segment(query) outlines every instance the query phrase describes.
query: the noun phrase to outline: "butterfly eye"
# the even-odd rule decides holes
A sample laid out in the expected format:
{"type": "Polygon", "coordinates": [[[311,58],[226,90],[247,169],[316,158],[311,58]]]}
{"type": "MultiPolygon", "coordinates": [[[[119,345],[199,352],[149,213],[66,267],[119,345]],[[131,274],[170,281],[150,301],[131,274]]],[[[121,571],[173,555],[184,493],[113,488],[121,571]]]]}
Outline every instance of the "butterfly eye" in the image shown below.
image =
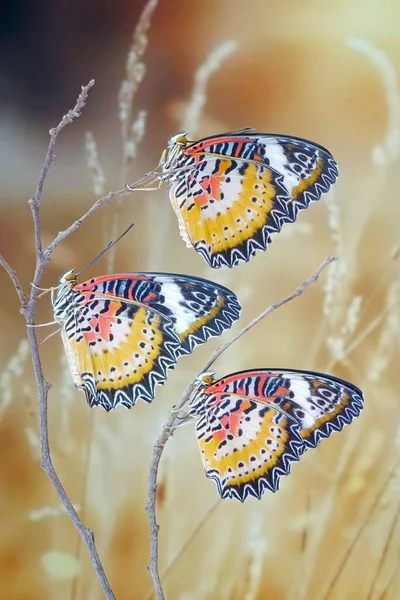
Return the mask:
{"type": "Polygon", "coordinates": [[[188,142],[187,138],[187,134],[185,132],[181,132],[169,138],[168,147],[172,148],[178,145],[179,146],[186,146],[188,142]]]}
{"type": "Polygon", "coordinates": [[[197,387],[200,388],[206,387],[212,385],[215,381],[215,372],[205,372],[200,375],[197,379],[197,387]]]}
{"type": "Polygon", "coordinates": [[[67,283],[72,283],[72,284],[76,283],[77,279],[77,277],[74,269],[72,269],[64,274],[59,280],[60,284],[67,283]]]}
{"type": "Polygon", "coordinates": [[[187,142],[187,138],[185,134],[182,134],[175,139],[175,143],[184,146],[186,146],[187,142]]]}

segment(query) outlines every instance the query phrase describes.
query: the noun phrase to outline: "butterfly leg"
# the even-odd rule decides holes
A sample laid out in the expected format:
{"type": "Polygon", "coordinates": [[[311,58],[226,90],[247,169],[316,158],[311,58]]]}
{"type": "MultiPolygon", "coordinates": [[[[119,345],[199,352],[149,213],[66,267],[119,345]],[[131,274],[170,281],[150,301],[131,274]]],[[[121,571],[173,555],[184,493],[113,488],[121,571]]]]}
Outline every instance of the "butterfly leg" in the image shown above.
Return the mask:
{"type": "Polygon", "coordinates": [[[155,171],[150,171],[142,178],[136,182],[132,184],[126,184],[126,188],[130,191],[154,191],[160,189],[164,181],[160,179],[160,175],[155,171]],[[158,181],[158,185],[150,187],[149,186],[158,181]]]}
{"type": "Polygon", "coordinates": [[[60,323],[56,320],[53,321],[41,324],[26,324],[27,327],[35,328],[44,327],[51,325],[56,325],[60,323]]]}
{"type": "MultiPolygon", "coordinates": [[[[178,419],[178,423],[174,426],[174,430],[179,427],[186,424],[193,422],[195,420],[193,416],[192,416],[187,413],[183,412],[180,416],[179,412],[176,416],[177,421],[178,419]]],[[[169,411],[172,412],[174,411],[169,411]]]]}

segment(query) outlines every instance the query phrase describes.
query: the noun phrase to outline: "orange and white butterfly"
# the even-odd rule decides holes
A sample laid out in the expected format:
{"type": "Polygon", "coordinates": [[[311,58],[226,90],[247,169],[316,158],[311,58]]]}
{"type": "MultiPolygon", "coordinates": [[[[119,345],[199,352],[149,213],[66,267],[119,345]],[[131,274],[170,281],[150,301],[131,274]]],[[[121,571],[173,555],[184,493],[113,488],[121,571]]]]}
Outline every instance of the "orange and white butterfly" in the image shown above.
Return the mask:
{"type": "Polygon", "coordinates": [[[60,280],[60,286],[57,296],[52,300],[55,320],[62,326],[61,333],[71,373],[76,387],[83,389],[90,406],[101,405],[107,412],[120,404],[131,408],[139,398],[149,402],[154,398],[155,386],[164,382],[167,377],[167,370],[173,367],[180,356],[192,352],[196,346],[203,343],[213,336],[218,336],[240,317],[240,305],[235,295],[228,289],[208,280],[190,276],[161,273],[126,273],[102,276],[78,284],[75,270],[70,270],[60,280]]]}
{"type": "Polygon", "coordinates": [[[335,182],[338,175],[337,164],[329,151],[314,142],[291,136],[258,133],[248,128],[201,139],[197,141],[188,141],[186,132],[172,136],[159,164],[161,171],[157,178],[160,182],[169,181],[170,199],[178,219],[180,233],[187,246],[199,252],[211,267],[218,268],[223,266],[232,267],[243,261],[247,262],[259,250],[265,250],[271,239],[271,234],[279,232],[284,224],[295,221],[299,212],[309,206],[310,202],[319,200],[335,182]]]}
{"type": "Polygon", "coordinates": [[[314,448],[320,440],[341,429],[359,415],[363,406],[363,392],[351,383],[326,374],[306,371],[271,369],[259,369],[234,373],[216,381],[213,373],[205,373],[199,378],[196,390],[190,401],[188,416],[197,418],[196,431],[206,476],[215,481],[221,498],[235,498],[243,502],[250,495],[260,498],[266,489],[274,492],[278,490],[281,476],[289,474],[292,462],[298,461],[302,453],[309,448],[314,448]]]}

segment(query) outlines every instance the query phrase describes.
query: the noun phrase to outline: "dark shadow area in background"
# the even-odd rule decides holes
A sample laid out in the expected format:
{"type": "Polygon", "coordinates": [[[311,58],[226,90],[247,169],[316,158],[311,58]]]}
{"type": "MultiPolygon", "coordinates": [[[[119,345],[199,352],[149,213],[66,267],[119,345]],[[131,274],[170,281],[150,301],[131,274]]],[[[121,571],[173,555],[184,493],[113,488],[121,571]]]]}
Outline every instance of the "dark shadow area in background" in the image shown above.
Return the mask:
{"type": "Polygon", "coordinates": [[[125,62],[126,51],[122,56],[122,48],[128,49],[133,28],[144,5],[142,1],[132,1],[127,12],[126,1],[92,0],[79,1],[25,0],[3,0],[0,5],[0,110],[22,112],[28,120],[39,120],[43,117],[50,120],[57,119],[61,108],[65,110],[65,98],[74,98],[81,85],[93,77],[106,80],[108,85],[120,82],[125,62]]]}

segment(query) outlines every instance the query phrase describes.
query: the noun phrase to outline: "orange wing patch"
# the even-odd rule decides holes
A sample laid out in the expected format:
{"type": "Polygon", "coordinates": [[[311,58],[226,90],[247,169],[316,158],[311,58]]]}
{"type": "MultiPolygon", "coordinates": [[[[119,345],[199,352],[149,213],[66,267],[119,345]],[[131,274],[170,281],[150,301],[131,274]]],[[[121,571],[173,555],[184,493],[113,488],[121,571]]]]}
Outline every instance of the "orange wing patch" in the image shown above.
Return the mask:
{"type": "Polygon", "coordinates": [[[243,502],[249,494],[260,498],[265,489],[277,491],[280,477],[289,473],[291,463],[297,460],[306,449],[315,447],[321,439],[351,423],[361,412],[363,405],[363,395],[360,389],[350,383],[326,374],[291,370],[258,369],[234,373],[216,381],[213,373],[205,373],[197,379],[195,391],[190,401],[189,415],[199,419],[195,428],[207,477],[214,479],[220,496],[236,498],[243,502]]]}
{"type": "Polygon", "coordinates": [[[320,178],[323,171],[324,162],[320,157],[316,162],[316,166],[310,170],[309,175],[300,180],[299,184],[292,188],[291,192],[293,200],[297,200],[299,196],[313,186],[320,178]]]}
{"type": "Polygon", "coordinates": [[[231,394],[213,395],[214,400],[209,404],[209,411],[198,420],[196,430],[202,459],[207,477],[214,480],[222,497],[233,497],[243,501],[249,495],[260,498],[265,488],[274,491],[278,490],[280,477],[289,473],[292,462],[297,460],[305,448],[297,424],[272,406],[266,406],[252,400],[231,394]]]}
{"type": "Polygon", "coordinates": [[[61,324],[62,337],[74,383],[78,388],[84,390],[89,406],[101,405],[108,411],[120,404],[131,408],[139,398],[149,402],[154,398],[156,384],[162,384],[166,379],[168,369],[173,367],[180,356],[192,352],[197,345],[206,342],[210,337],[219,335],[239,317],[240,305],[236,297],[230,290],[209,280],[183,275],[174,275],[166,273],[127,273],[97,277],[77,285],[77,276],[73,270],[66,273],[61,279],[58,293],[53,302],[55,320],[61,324]]]}
{"type": "MultiPolygon", "coordinates": [[[[154,396],[154,387],[166,379],[166,371],[175,365],[177,359],[176,352],[180,344],[179,340],[170,323],[161,320],[160,315],[144,307],[135,307],[123,302],[113,301],[108,305],[108,314],[101,312],[91,315],[89,323],[82,322],[78,328],[77,334],[69,337],[67,333],[68,327],[62,333],[70,368],[76,385],[85,392],[89,406],[101,405],[108,411],[120,404],[130,407],[140,398],[149,402],[154,396]]],[[[98,301],[100,311],[105,309],[105,301],[98,301]]]]}
{"type": "Polygon", "coordinates": [[[317,144],[299,138],[269,134],[259,134],[250,130],[210,137],[193,143],[188,141],[185,135],[174,136],[170,141],[168,150],[161,160],[161,181],[168,180],[170,184],[170,199],[178,219],[180,233],[187,245],[199,252],[211,267],[233,266],[242,261],[246,262],[259,250],[265,250],[271,239],[271,234],[279,232],[284,223],[295,221],[300,210],[307,208],[311,201],[317,201],[328,190],[337,178],[337,165],[329,152],[317,144]]]}
{"type": "Polygon", "coordinates": [[[276,231],[281,227],[275,215],[280,207],[282,215],[285,211],[281,205],[283,197],[287,199],[287,192],[277,181],[276,175],[269,169],[257,167],[254,163],[248,163],[241,174],[222,175],[221,171],[227,171],[233,160],[219,160],[216,172],[198,182],[192,179],[189,200],[181,208],[175,195],[175,187],[170,188],[171,203],[177,215],[181,234],[187,245],[191,245],[204,256],[211,266],[238,258],[239,254],[249,252],[248,243],[255,248],[256,244],[265,249],[270,239],[269,231],[276,231]]]}

